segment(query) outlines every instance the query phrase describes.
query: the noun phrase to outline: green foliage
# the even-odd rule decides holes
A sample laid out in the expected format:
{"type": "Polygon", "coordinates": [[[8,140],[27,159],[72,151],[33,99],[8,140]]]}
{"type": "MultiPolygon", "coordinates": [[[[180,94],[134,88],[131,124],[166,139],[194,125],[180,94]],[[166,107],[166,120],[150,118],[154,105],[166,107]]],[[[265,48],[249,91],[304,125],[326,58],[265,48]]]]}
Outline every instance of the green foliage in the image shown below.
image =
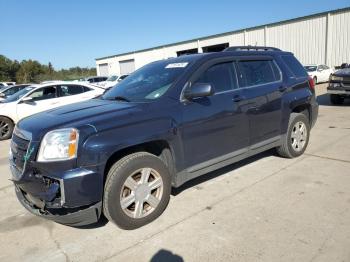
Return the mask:
{"type": "Polygon", "coordinates": [[[0,54],[0,81],[14,81],[18,83],[39,83],[43,81],[52,80],[73,80],[96,75],[96,68],[85,68],[75,67],[67,69],[63,69],[56,71],[50,62],[46,65],[41,64],[37,61],[33,60],[24,60],[21,62],[11,60],[0,54]]]}

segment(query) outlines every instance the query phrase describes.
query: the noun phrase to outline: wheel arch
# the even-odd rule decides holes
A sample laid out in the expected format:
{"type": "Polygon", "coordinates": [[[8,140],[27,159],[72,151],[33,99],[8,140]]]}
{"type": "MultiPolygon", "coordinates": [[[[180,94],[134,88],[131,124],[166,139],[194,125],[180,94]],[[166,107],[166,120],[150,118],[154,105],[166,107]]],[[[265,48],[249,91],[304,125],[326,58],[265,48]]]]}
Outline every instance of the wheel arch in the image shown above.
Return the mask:
{"type": "Polygon", "coordinates": [[[130,146],[120,149],[111,154],[107,160],[104,169],[104,184],[108,173],[112,165],[124,157],[131,154],[138,152],[147,152],[156,156],[160,158],[168,167],[171,175],[173,180],[175,176],[175,163],[174,154],[171,145],[165,140],[154,140],[130,146]]]}

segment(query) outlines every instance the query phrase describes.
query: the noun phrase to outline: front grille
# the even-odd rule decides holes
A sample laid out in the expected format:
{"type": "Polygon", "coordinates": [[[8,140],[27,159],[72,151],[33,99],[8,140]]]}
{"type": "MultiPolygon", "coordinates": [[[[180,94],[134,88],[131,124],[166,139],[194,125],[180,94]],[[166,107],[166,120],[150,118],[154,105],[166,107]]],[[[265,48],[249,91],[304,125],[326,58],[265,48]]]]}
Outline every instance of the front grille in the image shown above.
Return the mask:
{"type": "Polygon", "coordinates": [[[12,137],[11,145],[12,159],[13,162],[16,167],[19,171],[22,171],[26,160],[25,160],[30,141],[28,140],[26,140],[18,136],[14,133],[12,137]]]}
{"type": "Polygon", "coordinates": [[[343,81],[341,82],[343,82],[343,86],[348,87],[350,87],[350,77],[343,77],[343,81]]]}

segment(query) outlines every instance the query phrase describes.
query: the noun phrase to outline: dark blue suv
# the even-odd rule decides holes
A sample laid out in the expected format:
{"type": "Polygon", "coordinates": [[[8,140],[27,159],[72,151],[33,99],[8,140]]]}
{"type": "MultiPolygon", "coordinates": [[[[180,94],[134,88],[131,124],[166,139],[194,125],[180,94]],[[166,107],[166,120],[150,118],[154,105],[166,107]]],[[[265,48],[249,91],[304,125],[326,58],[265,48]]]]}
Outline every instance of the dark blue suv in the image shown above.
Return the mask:
{"type": "Polygon", "coordinates": [[[89,101],[73,104],[34,115],[19,122],[14,131],[11,144],[10,165],[18,199],[32,213],[67,225],[78,226],[96,222],[102,214],[121,228],[132,229],[142,226],[156,219],[165,209],[169,200],[172,187],[178,187],[189,180],[266,150],[276,148],[279,155],[289,158],[298,157],[305,151],[309,140],[310,130],[317,118],[318,105],[315,99],[314,85],[303,67],[291,53],[268,47],[231,47],[222,52],[190,55],[155,62],[147,65],[132,74],[122,82],[101,96],[89,101]]]}

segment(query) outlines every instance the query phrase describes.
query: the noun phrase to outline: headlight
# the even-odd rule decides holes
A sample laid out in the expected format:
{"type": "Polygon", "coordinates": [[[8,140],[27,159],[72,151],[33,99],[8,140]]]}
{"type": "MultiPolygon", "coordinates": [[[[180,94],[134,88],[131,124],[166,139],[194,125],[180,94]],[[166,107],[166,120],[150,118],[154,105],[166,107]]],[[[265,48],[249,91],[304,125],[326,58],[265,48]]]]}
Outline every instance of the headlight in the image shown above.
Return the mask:
{"type": "Polygon", "coordinates": [[[37,159],[38,162],[42,162],[59,161],[67,160],[75,158],[77,155],[79,135],[79,131],[74,128],[69,128],[65,129],[59,129],[51,131],[46,134],[41,142],[39,153],[37,159]]]}
{"type": "Polygon", "coordinates": [[[331,78],[332,81],[343,81],[343,77],[336,76],[332,75],[331,78]]]}

